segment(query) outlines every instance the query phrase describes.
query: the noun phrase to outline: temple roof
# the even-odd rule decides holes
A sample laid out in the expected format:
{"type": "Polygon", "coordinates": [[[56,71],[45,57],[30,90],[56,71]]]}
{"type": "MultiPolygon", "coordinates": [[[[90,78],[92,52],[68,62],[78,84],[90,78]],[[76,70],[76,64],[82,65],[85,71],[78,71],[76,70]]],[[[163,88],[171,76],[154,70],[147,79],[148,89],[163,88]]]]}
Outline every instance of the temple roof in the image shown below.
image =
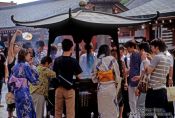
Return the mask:
{"type": "Polygon", "coordinates": [[[156,14],[156,11],[159,11],[160,12],[160,16],[173,16],[171,15],[175,16],[175,0],[153,0],[149,2],[146,2],[146,3],[142,5],[129,10],[125,12],[119,14],[119,15],[124,16],[134,16],[138,17],[140,16],[145,17],[143,16],[148,17],[149,17],[156,14]]]}
{"type": "Polygon", "coordinates": [[[55,39],[56,36],[63,35],[72,35],[82,37],[95,35],[102,34],[110,34],[113,32],[117,32],[117,28],[119,27],[132,26],[138,25],[150,22],[156,18],[157,16],[147,19],[136,19],[118,16],[118,15],[104,13],[100,12],[96,12],[90,11],[79,10],[75,12],[71,12],[71,10],[69,10],[69,13],[65,14],[61,14],[49,17],[46,18],[33,21],[21,21],[14,16],[12,16],[12,21],[18,26],[23,26],[39,28],[45,28],[49,29],[49,33],[53,34],[52,35],[52,39],[55,39]]]}
{"type": "Polygon", "coordinates": [[[58,14],[65,13],[68,11],[68,8],[75,9],[79,7],[79,1],[81,0],[44,0],[42,1],[38,1],[30,3],[23,4],[9,7],[6,7],[0,8],[0,28],[14,27],[15,25],[11,20],[11,15],[15,15],[15,18],[19,19],[23,21],[33,21],[35,20],[44,18],[58,14]]]}
{"type": "Polygon", "coordinates": [[[63,22],[71,18],[72,19],[75,21],[80,22],[87,24],[90,23],[96,25],[94,24],[109,25],[115,25],[119,27],[125,26],[129,26],[137,24],[141,24],[146,22],[150,22],[154,17],[146,19],[137,19],[125,17],[119,16],[117,15],[100,12],[89,11],[79,10],[75,12],[73,12],[70,14],[66,13],[48,17],[43,19],[39,19],[34,21],[23,21],[20,19],[16,18],[16,16],[12,16],[12,19],[15,24],[20,26],[37,27],[46,28],[50,28],[54,27],[53,24],[54,24],[57,28],[59,24],[62,25],[61,22],[63,22]]]}
{"type": "Polygon", "coordinates": [[[148,2],[153,1],[151,0],[129,0],[125,5],[128,9],[132,9],[136,7],[140,6],[148,2]]]}

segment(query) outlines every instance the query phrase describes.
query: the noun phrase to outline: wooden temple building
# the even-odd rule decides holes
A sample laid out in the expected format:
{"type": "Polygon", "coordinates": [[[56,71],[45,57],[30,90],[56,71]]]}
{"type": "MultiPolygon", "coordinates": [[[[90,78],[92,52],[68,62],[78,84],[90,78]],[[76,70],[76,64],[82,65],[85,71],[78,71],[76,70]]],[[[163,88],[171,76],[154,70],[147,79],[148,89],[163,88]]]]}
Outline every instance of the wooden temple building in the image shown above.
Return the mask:
{"type": "MultiPolygon", "coordinates": [[[[96,35],[102,34],[111,36],[113,41],[114,42],[116,47],[119,48],[118,32],[118,28],[121,27],[135,26],[144,24],[148,24],[153,21],[157,19],[158,15],[157,14],[152,17],[148,18],[132,18],[124,17],[113,14],[109,14],[102,12],[92,11],[88,11],[80,9],[77,9],[77,10],[73,12],[69,8],[69,13],[66,13],[50,16],[46,18],[34,20],[32,21],[24,21],[18,18],[13,15],[12,14],[11,19],[16,26],[21,26],[39,28],[44,28],[48,29],[49,33],[48,54],[49,56],[50,48],[51,44],[52,44],[57,36],[67,35],[71,35],[73,38],[73,40],[76,45],[76,59],[79,60],[79,43],[83,40],[86,44],[90,45],[93,36],[96,35]]],[[[77,84],[78,88],[76,90],[76,118],[80,118],[85,114],[81,114],[84,107],[85,106],[81,106],[81,102],[79,100],[79,91],[81,91],[81,83],[85,83],[83,81],[82,79],[82,82],[80,80],[80,84],[77,84]]],[[[89,111],[97,114],[97,108],[96,108],[92,111],[94,107],[88,107],[88,111],[87,109],[84,111],[89,112],[86,114],[90,115],[89,111]]],[[[91,83],[90,79],[88,83],[84,84],[83,89],[85,86],[88,92],[91,87],[87,87],[89,86],[89,82],[91,83]]],[[[121,72],[121,65],[119,60],[119,67],[121,72]]],[[[117,50],[118,56],[119,54],[119,50],[117,50]]],[[[94,97],[93,100],[95,99],[94,97]]]]}
{"type": "MultiPolygon", "coordinates": [[[[159,17],[157,20],[151,23],[147,24],[143,24],[142,26],[136,27],[130,27],[130,31],[132,32],[132,36],[135,37],[145,37],[147,41],[148,40],[151,40],[158,37],[158,38],[162,38],[166,43],[168,47],[169,50],[174,49],[175,43],[175,5],[175,1],[173,0],[167,0],[169,1],[161,0],[145,0],[148,1],[139,6],[132,8],[129,10],[120,14],[119,15],[127,17],[138,18],[147,18],[156,14],[157,10],[158,11],[160,12],[159,17]]],[[[140,1],[138,0],[131,0],[134,4],[134,1],[140,1]]],[[[130,2],[130,4],[129,5],[133,7],[130,2]]]]}
{"type": "MultiPolygon", "coordinates": [[[[22,4],[18,5],[14,3],[0,3],[1,4],[0,11],[0,20],[1,18],[0,25],[0,40],[5,41],[9,41],[11,38],[14,32],[18,29],[22,30],[24,32],[29,32],[33,34],[33,39],[31,40],[48,40],[48,31],[45,29],[37,28],[17,27],[13,24],[10,17],[12,16],[10,15],[15,15],[15,17],[24,21],[30,21],[44,18],[58,14],[66,13],[68,10],[66,9],[70,8],[73,10],[78,9],[80,6],[80,1],[82,0],[46,0],[42,1],[37,1],[29,3],[22,4]]],[[[120,4],[119,0],[107,0],[109,1],[103,0],[89,0],[89,2],[85,4],[84,9],[92,10],[97,11],[101,11],[109,13],[120,13],[125,11],[128,10],[124,5],[120,4]]]]}

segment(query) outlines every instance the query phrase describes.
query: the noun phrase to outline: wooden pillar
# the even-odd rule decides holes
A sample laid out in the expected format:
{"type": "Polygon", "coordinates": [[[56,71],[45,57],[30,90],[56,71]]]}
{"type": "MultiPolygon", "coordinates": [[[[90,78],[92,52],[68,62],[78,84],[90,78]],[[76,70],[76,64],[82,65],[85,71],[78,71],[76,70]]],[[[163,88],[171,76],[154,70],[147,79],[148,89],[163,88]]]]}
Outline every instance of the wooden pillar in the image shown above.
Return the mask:
{"type": "Polygon", "coordinates": [[[79,63],[79,43],[76,43],[76,59],[79,63]]]}
{"type": "Polygon", "coordinates": [[[147,39],[145,40],[149,40],[149,30],[148,25],[145,25],[144,32],[144,37],[147,39]]]}
{"type": "Polygon", "coordinates": [[[148,27],[148,33],[147,31],[148,35],[148,39],[149,41],[153,40],[153,35],[152,34],[153,30],[152,29],[152,25],[148,25],[147,29],[148,27]]]}
{"type": "Polygon", "coordinates": [[[159,38],[159,27],[160,26],[156,25],[156,32],[155,30],[156,34],[155,38],[159,38]]]}
{"type": "Polygon", "coordinates": [[[135,35],[135,30],[136,29],[132,28],[130,30],[130,36],[134,37],[135,35]]]}
{"type": "Polygon", "coordinates": [[[111,36],[114,43],[117,48],[117,57],[119,57],[118,61],[117,59],[119,65],[120,75],[122,77],[123,77],[122,68],[122,64],[120,58],[120,53],[119,46],[118,33],[118,29],[116,28],[115,30],[114,28],[114,32],[113,30],[111,36]]]}
{"type": "Polygon", "coordinates": [[[72,35],[74,43],[75,43],[75,49],[76,53],[75,51],[76,57],[76,59],[79,63],[79,43],[81,42],[81,38],[80,37],[76,35],[72,35]]]}
{"type": "Polygon", "coordinates": [[[56,37],[55,33],[53,33],[55,32],[50,29],[49,30],[49,36],[48,45],[47,56],[50,56],[51,46],[51,45],[54,41],[56,37]]]}
{"type": "Polygon", "coordinates": [[[53,37],[50,35],[52,35],[50,31],[49,30],[49,34],[48,45],[47,56],[50,56],[51,46],[51,40],[49,40],[53,37]]]}
{"type": "MultiPolygon", "coordinates": [[[[75,84],[75,118],[80,118],[79,115],[79,107],[80,109],[79,104],[79,86],[80,82],[79,84],[79,78],[76,77],[75,84]]],[[[75,35],[72,35],[75,45],[76,46],[75,49],[76,53],[75,51],[76,55],[76,59],[79,63],[79,46],[80,40],[81,40],[79,36],[75,35]]]]}

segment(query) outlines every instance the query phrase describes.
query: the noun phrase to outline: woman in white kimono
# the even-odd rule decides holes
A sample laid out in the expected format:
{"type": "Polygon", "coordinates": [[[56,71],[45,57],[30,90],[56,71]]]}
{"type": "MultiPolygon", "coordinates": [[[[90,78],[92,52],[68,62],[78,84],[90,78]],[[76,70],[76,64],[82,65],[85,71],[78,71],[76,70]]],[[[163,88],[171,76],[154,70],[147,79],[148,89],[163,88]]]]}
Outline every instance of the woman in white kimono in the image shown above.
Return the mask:
{"type": "Polygon", "coordinates": [[[110,47],[109,49],[108,45],[102,45],[99,49],[97,57],[97,60],[95,61],[93,70],[92,75],[92,80],[94,83],[98,83],[98,94],[97,92],[98,107],[99,117],[102,118],[117,118],[119,114],[118,107],[117,95],[120,88],[121,82],[119,67],[116,59],[112,56],[110,56],[110,47]]]}

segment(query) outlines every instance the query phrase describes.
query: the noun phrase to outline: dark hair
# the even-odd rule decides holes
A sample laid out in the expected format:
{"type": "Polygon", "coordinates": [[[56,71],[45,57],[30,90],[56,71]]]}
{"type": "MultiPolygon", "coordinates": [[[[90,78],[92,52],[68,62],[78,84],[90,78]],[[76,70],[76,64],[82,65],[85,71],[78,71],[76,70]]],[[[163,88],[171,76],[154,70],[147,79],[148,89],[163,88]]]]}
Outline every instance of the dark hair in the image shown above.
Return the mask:
{"type": "Polygon", "coordinates": [[[152,40],[150,44],[151,45],[155,47],[158,47],[159,51],[162,52],[166,51],[166,47],[167,49],[165,42],[162,40],[157,38],[157,39],[152,40]]]}
{"type": "Polygon", "coordinates": [[[44,63],[48,62],[48,64],[52,63],[52,61],[51,57],[47,56],[43,57],[41,60],[41,64],[46,64],[44,63]]]}
{"type": "Polygon", "coordinates": [[[111,55],[116,58],[117,58],[117,50],[116,49],[112,49],[111,51],[111,55]]]}
{"type": "Polygon", "coordinates": [[[22,62],[26,61],[25,56],[29,53],[31,53],[25,49],[21,49],[18,54],[18,62],[22,62]]]}
{"type": "Polygon", "coordinates": [[[141,42],[141,44],[140,42],[138,46],[141,51],[143,49],[145,52],[150,53],[150,47],[148,42],[141,42]]]}
{"type": "Polygon", "coordinates": [[[29,42],[27,42],[23,44],[23,48],[28,49],[29,48],[33,48],[31,43],[29,42]]]}
{"type": "Polygon", "coordinates": [[[93,49],[93,48],[92,44],[85,44],[84,48],[87,50],[89,49],[93,49]]]}
{"type": "Polygon", "coordinates": [[[73,46],[73,42],[69,39],[64,39],[62,43],[62,47],[63,51],[70,51],[70,50],[73,46]]]}
{"type": "Polygon", "coordinates": [[[121,45],[120,47],[119,45],[119,50],[120,50],[124,51],[125,49],[123,45],[121,45]]]}
{"type": "Polygon", "coordinates": [[[56,45],[51,45],[51,51],[56,51],[56,53],[58,49],[57,49],[56,45]]]}
{"type": "Polygon", "coordinates": [[[101,45],[98,51],[98,53],[97,58],[101,57],[99,56],[103,54],[106,56],[109,56],[110,54],[110,50],[109,46],[105,44],[106,45],[101,45]]]}
{"type": "Polygon", "coordinates": [[[28,50],[31,55],[31,57],[35,57],[35,52],[33,48],[31,53],[29,50],[28,50]]]}
{"type": "Polygon", "coordinates": [[[132,41],[129,41],[125,43],[124,46],[124,47],[128,48],[128,47],[132,48],[130,47],[134,47],[135,50],[137,45],[136,43],[132,41]]]}
{"type": "Polygon", "coordinates": [[[37,48],[42,47],[44,47],[45,44],[44,41],[40,40],[38,41],[37,41],[35,45],[36,45],[37,48]]]}

